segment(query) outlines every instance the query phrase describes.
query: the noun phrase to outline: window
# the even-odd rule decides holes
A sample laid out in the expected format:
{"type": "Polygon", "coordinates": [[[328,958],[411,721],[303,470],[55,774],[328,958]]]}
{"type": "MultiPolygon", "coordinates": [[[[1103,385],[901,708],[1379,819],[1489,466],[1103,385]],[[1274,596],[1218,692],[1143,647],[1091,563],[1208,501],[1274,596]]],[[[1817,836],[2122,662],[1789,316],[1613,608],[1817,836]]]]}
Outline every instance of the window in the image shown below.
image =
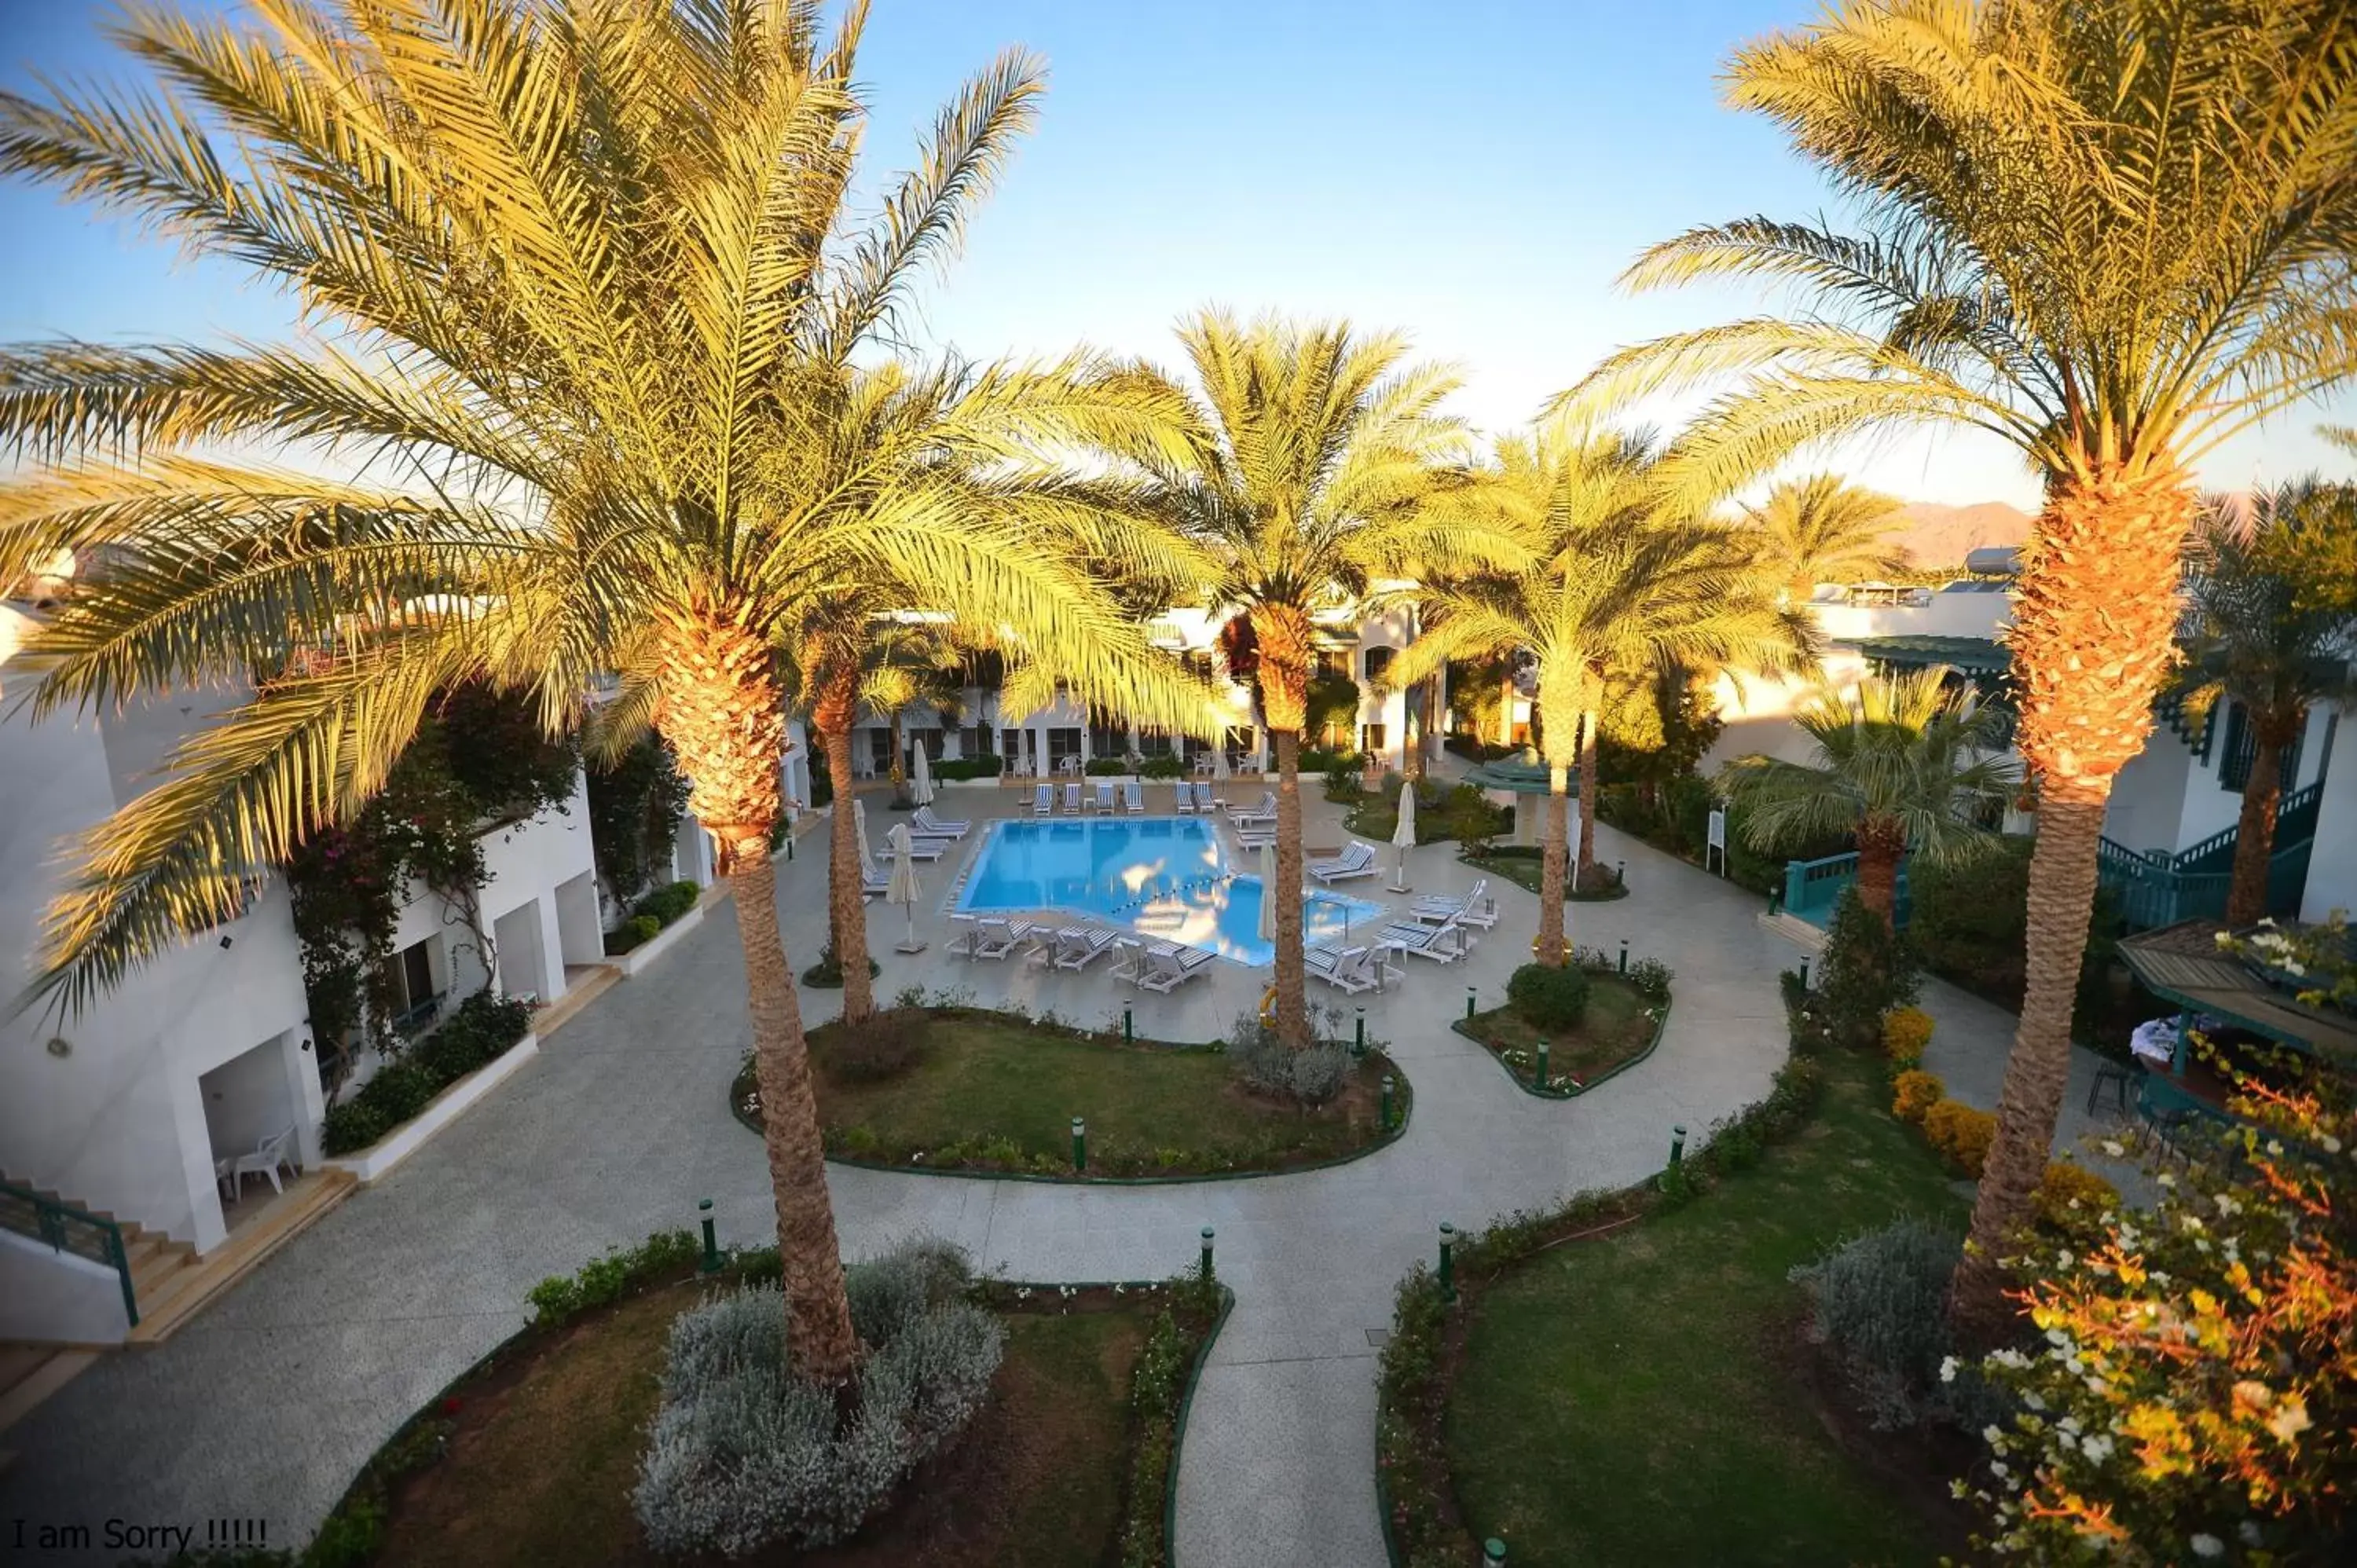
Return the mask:
{"type": "Polygon", "coordinates": [[[1092,724],[1090,731],[1090,751],[1092,757],[1117,758],[1125,755],[1128,749],[1129,738],[1127,726],[1101,723],[1092,724]]]}
{"type": "Polygon", "coordinates": [[[429,938],[404,948],[385,961],[384,976],[395,1010],[392,1027],[404,1035],[414,1035],[431,1025],[438,1015],[440,999],[434,981],[433,939],[429,938]]]}
{"type": "MultiPolygon", "coordinates": [[[[2222,789],[2240,792],[2246,787],[2255,759],[2257,742],[2255,726],[2249,724],[2243,703],[2233,703],[2227,718],[2219,771],[2222,789]]],[[[2283,747],[2278,759],[2278,789],[2289,793],[2298,777],[2301,737],[2296,735],[2291,743],[2283,747]]]]}
{"type": "Polygon", "coordinates": [[[1361,751],[1371,756],[1379,756],[1383,752],[1387,739],[1387,725],[1380,723],[1372,723],[1361,725],[1361,751]]]}
{"type": "Polygon", "coordinates": [[[877,774],[888,773],[892,764],[892,748],[891,735],[888,727],[879,726],[866,731],[869,770],[877,774]]]}
{"type": "Polygon", "coordinates": [[[963,756],[970,757],[989,753],[991,749],[992,733],[982,725],[970,725],[962,729],[961,750],[963,756]]]}
{"type": "Polygon", "coordinates": [[[1172,750],[1172,738],[1167,734],[1140,730],[1137,739],[1139,754],[1143,757],[1157,757],[1169,755],[1172,750]]]}
{"type": "Polygon", "coordinates": [[[1364,679],[1370,683],[1381,681],[1395,656],[1396,650],[1387,646],[1368,649],[1363,655],[1364,679]]]}
{"type": "Polygon", "coordinates": [[[1049,754],[1051,763],[1060,763],[1067,757],[1078,758],[1081,749],[1081,730],[1077,727],[1054,727],[1048,731],[1049,754]]]}

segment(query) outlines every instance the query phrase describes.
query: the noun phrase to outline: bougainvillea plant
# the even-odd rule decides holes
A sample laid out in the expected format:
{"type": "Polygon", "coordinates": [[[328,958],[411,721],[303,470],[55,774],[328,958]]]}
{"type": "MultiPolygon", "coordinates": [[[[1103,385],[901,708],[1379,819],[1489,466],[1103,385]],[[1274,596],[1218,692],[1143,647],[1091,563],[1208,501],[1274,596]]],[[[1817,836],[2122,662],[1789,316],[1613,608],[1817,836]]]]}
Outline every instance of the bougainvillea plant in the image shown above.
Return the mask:
{"type": "Polygon", "coordinates": [[[2319,1065],[2288,1090],[2239,1076],[2228,1107],[2239,1120],[2212,1161],[2158,1175],[2160,1199],[2151,1211],[2109,1211],[2079,1251],[2063,1240],[2033,1240],[2014,1272],[2033,1283],[2016,1295],[2041,1338],[2027,1349],[2000,1349],[1982,1363],[1986,1374],[2021,1402],[2009,1428],[1986,1427],[1986,1474],[1960,1486],[1987,1510],[1994,1551],[2039,1562],[2298,1563],[2338,1560],[2357,1517],[2357,1225],[2353,1225],[2352,1082],[2319,1065]]]}

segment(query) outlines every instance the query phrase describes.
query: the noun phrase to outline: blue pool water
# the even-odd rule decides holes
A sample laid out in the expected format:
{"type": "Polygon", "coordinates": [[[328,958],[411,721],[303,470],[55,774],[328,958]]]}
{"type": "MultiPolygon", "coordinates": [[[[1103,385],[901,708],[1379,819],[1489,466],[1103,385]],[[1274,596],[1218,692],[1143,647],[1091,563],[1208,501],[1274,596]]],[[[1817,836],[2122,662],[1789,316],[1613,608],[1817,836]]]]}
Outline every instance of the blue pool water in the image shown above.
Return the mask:
{"type": "MultiPolygon", "coordinates": [[[[971,913],[1059,909],[1128,929],[1146,938],[1196,947],[1250,966],[1272,962],[1274,946],[1257,936],[1263,889],[1257,875],[1239,875],[1211,822],[1191,818],[1132,817],[1002,822],[992,824],[953,908],[971,913]]],[[[1385,912],[1380,905],[1317,888],[1305,897],[1306,939],[1312,943],[1343,937],[1347,929],[1364,930],[1385,912]]]]}

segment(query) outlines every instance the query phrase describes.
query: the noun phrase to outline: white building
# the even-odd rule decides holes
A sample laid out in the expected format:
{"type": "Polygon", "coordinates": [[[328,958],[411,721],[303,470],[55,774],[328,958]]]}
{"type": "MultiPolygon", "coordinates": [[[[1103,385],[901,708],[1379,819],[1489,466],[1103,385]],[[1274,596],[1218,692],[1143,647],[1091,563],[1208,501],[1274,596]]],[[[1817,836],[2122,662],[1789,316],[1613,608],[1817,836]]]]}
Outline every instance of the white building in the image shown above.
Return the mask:
{"type": "MultiPolygon", "coordinates": [[[[78,1213],[110,1216],[145,1239],[142,1250],[176,1256],[210,1253],[272,1194],[257,1177],[226,1208],[223,1163],[284,1133],[306,1170],[319,1161],[323,1054],[308,1026],[300,953],[284,882],[266,876],[242,915],[146,962],[76,1015],[34,1008],[0,1012],[0,1180],[78,1213]]],[[[97,717],[58,714],[38,724],[6,710],[26,686],[6,663],[35,620],[25,607],[0,604],[0,1010],[31,981],[43,914],[63,883],[71,841],[141,794],[178,742],[239,697],[239,693],[180,693],[97,717]]],[[[585,799],[578,780],[565,807],[490,826],[481,838],[489,874],[479,897],[485,944],[457,908],[413,884],[395,934],[394,978],[412,1028],[426,1028],[446,1004],[486,984],[551,1002],[565,994],[569,974],[603,959],[600,913],[585,799]]],[[[128,1326],[117,1277],[0,1225],[0,1338],[118,1341],[128,1326]]],[[[10,1206],[31,1215],[36,1205],[20,1196],[10,1206]]]]}

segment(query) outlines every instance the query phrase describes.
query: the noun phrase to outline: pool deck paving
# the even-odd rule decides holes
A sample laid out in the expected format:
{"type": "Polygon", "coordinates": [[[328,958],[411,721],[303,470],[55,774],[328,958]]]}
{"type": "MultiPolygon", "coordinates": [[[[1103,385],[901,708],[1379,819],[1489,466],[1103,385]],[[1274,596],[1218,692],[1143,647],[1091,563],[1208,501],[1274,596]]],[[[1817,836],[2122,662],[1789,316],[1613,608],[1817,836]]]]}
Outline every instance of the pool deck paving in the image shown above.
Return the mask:
{"type": "MultiPolygon", "coordinates": [[[[858,1257],[920,1233],[951,1240],[1011,1279],[1071,1282],[1161,1279],[1193,1263],[1202,1225],[1215,1227],[1218,1269],[1238,1299],[1198,1389],[1179,1466],[1177,1560],[1187,1568],[1299,1563],[1352,1568],[1385,1562],[1373,1478],[1376,1355],[1400,1276],[1435,1253],[1439,1221],[1472,1228],[1505,1212],[1641,1179],[1663,1165],[1673,1123],[1702,1130],[1764,1094],[1786,1048],[1775,977],[1795,950],[1760,924],[1759,898],[1605,828],[1600,853],[1630,863],[1631,897],[1570,908],[1575,940],[1665,960],[1677,971],[1673,1014],[1658,1051],[1592,1095],[1564,1102],[1523,1095],[1480,1047],[1450,1030],[1470,987],[1493,1006],[1536,927],[1536,898],[1493,877],[1503,918],[1463,962],[1405,960],[1406,981],[1383,995],[1345,998],[1313,983],[1313,999],[1357,1006],[1414,1083],[1414,1115],[1405,1136],[1367,1158],[1320,1172],[1182,1185],[1082,1187],[831,1167],[829,1184],[847,1254],[858,1257]]],[[[731,920],[708,918],[654,969],[603,995],[544,1044],[540,1058],[387,1178],[358,1194],[161,1346],[105,1359],[8,1434],[20,1460],[0,1481],[0,1520],[102,1528],[110,1519],[195,1527],[210,1519],[266,1519],[272,1545],[307,1538],[361,1466],[408,1414],[524,1322],[524,1292],[608,1248],[692,1221],[697,1198],[714,1197],[724,1243],[758,1245],[772,1234],[761,1142],[732,1118],[726,1100],[748,1041],[740,960],[731,920]]],[[[879,999],[912,985],[1100,1025],[1130,1004],[1146,1037],[1209,1040],[1258,1003],[1267,973],[1222,963],[1168,997],[1134,990],[1098,967],[1078,973],[950,958],[942,899],[968,850],[928,868],[916,957],[893,952],[900,911],[869,906],[879,999]]],[[[2010,1021],[1996,1010],[1935,984],[1925,998],[1941,1026],[1933,1049],[1957,1096],[1993,1104],[2010,1021]]],[[[825,940],[823,837],[780,865],[780,927],[799,968],[825,940]]],[[[1477,875],[1442,843],[1413,852],[1415,893],[1462,893],[1477,875]]],[[[946,789],[935,810],[945,818],[1014,813],[1013,790],[946,789]]],[[[1312,785],[1303,791],[1316,840],[1340,839],[1339,822],[1312,785]]],[[[833,1015],[839,993],[802,991],[808,1022],[833,1015]]],[[[1390,904],[1387,871],[1348,890],[1390,904]]],[[[101,1550],[53,1560],[115,1563],[138,1553],[101,1550]]],[[[871,800],[872,832],[892,820],[871,800]]]]}

